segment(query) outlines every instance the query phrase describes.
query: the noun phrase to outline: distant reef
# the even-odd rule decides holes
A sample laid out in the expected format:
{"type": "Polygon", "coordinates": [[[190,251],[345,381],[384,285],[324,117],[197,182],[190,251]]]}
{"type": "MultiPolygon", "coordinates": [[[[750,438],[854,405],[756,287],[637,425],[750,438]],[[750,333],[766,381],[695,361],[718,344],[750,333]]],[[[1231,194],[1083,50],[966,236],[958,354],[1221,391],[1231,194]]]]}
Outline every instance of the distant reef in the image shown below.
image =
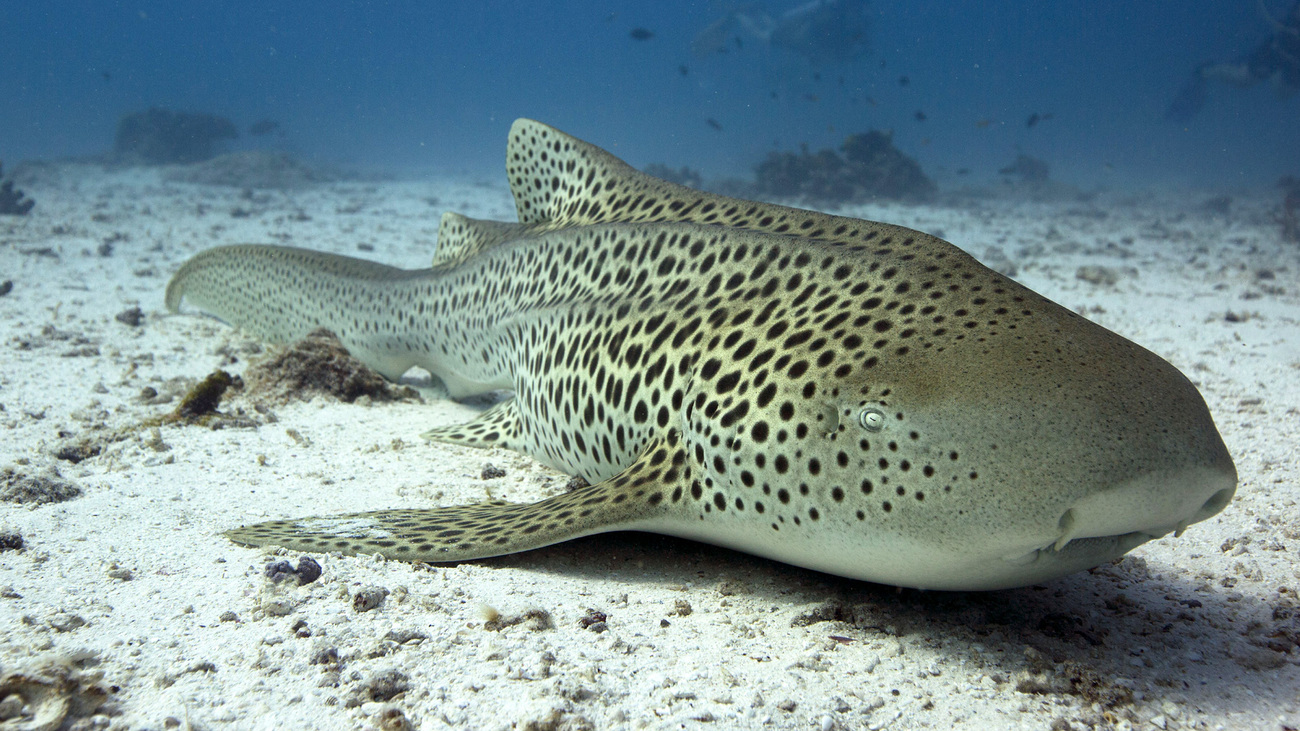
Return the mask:
{"type": "Polygon", "coordinates": [[[938,188],[914,159],[904,154],[893,145],[891,133],[874,130],[848,136],[840,148],[843,155],[828,148],[811,153],[805,145],[798,153],[773,151],[757,166],[755,188],[758,194],[767,196],[797,198],[812,204],[841,204],[883,199],[922,201],[933,199],[938,188]]]}
{"type": "Polygon", "coordinates": [[[239,137],[236,125],[227,118],[211,114],[179,112],[156,107],[123,116],[118,122],[113,151],[114,159],[119,163],[152,165],[193,163],[210,159],[221,151],[221,143],[239,137]]]}
{"type": "Polygon", "coordinates": [[[0,215],[11,215],[24,216],[30,213],[35,204],[34,200],[25,197],[23,191],[15,188],[12,180],[3,180],[3,168],[0,164],[0,204],[0,215]]]}

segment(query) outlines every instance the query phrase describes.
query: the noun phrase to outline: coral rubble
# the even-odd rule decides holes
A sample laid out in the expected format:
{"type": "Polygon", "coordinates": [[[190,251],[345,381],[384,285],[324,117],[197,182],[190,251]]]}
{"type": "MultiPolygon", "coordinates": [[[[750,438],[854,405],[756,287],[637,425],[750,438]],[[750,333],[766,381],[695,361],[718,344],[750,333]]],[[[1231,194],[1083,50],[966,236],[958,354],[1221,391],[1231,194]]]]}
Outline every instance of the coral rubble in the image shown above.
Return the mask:
{"type": "Polygon", "coordinates": [[[1283,201],[1279,218],[1282,228],[1282,236],[1284,240],[1295,243],[1300,243],[1300,179],[1292,176],[1284,176],[1278,183],[1283,190],[1283,201]]]}

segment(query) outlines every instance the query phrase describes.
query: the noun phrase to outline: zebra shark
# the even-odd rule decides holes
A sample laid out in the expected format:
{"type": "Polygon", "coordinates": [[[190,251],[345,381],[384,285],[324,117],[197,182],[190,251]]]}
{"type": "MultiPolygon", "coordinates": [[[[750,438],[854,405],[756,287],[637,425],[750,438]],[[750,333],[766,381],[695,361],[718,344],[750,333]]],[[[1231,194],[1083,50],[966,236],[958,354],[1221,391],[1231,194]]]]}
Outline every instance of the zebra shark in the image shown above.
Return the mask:
{"type": "Polygon", "coordinates": [[[320,327],[330,328],[355,356],[392,380],[416,365],[442,380],[452,398],[505,389],[514,394],[467,423],[433,429],[424,436],[439,443],[515,450],[591,484],[532,504],[488,503],[281,520],[240,527],[226,534],[240,544],[446,563],[518,552],[605,531],[636,530],[686,537],[841,576],[902,586],[955,590],[999,589],[1044,581],[1109,561],[1145,542],[1216,515],[1236,490],[1236,469],[1198,390],[1161,357],[998,274],[946,241],[905,227],[708,194],[644,175],[603,150],[535,121],[520,119],[510,131],[506,165],[519,223],[476,220],[451,212],[443,215],[431,268],[404,270],[345,256],[277,246],[226,246],[202,252],[182,266],[167,286],[166,305],[175,312],[184,301],[268,341],[289,343],[320,327]]]}

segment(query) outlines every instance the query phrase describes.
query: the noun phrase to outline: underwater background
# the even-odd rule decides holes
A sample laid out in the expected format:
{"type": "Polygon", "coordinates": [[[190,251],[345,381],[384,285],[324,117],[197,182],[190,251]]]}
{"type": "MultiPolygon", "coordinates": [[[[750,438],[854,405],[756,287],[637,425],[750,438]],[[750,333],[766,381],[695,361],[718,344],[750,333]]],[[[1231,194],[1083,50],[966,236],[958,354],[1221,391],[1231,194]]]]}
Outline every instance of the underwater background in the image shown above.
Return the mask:
{"type": "Polygon", "coordinates": [[[1293,0],[978,2],[972,0],[811,3],[768,0],[764,6],[669,0],[654,3],[558,2],[295,2],[47,0],[39,3],[6,2],[0,12],[0,158],[7,162],[99,155],[111,149],[119,119],[154,106],[233,119],[241,134],[226,147],[284,149],[310,160],[376,170],[499,177],[507,128],[515,117],[530,116],[591,141],[636,164],[688,165],[708,178],[749,177],[767,152],[839,147],[847,135],[874,129],[892,132],[892,141],[943,187],[999,181],[998,173],[1022,153],[1049,163],[1053,180],[1112,189],[1167,184],[1200,188],[1274,185],[1281,176],[1300,172],[1300,96],[1275,83],[1208,86],[1197,111],[1171,120],[1166,113],[1199,65],[1241,59],[1277,31],[1293,0]],[[790,31],[791,21],[819,11],[833,16],[790,31]]]}

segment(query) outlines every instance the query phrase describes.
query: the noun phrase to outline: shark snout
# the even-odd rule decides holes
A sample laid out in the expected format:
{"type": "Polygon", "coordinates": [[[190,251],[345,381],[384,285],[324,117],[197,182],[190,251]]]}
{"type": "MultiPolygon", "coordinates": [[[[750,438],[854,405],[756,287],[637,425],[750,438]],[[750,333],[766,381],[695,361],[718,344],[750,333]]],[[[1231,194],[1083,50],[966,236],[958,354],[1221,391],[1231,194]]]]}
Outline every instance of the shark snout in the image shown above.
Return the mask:
{"type": "Polygon", "coordinates": [[[1177,470],[1141,474],[1114,487],[1091,494],[1076,501],[1059,516],[1056,528],[1058,533],[1050,548],[1059,551],[1076,539],[1142,534],[1152,539],[1170,533],[1180,534],[1191,524],[1205,520],[1220,512],[1232,500],[1236,487],[1236,471],[1229,460],[1224,464],[1200,465],[1177,470]]]}

